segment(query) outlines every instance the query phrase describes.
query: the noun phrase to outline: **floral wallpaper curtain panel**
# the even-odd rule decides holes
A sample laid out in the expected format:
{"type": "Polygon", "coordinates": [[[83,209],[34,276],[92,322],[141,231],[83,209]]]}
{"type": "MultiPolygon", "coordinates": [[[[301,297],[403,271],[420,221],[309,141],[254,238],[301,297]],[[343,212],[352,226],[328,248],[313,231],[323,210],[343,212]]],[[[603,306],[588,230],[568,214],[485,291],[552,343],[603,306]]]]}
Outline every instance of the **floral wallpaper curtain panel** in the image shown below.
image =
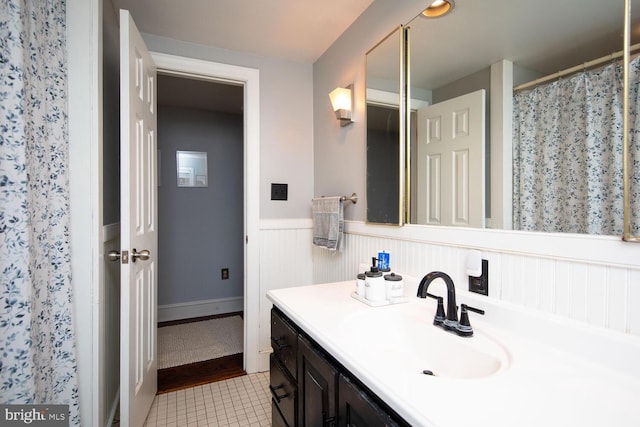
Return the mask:
{"type": "Polygon", "coordinates": [[[513,213],[514,229],[537,231],[621,235],[623,226],[622,161],[622,80],[623,70],[620,63],[613,63],[600,68],[579,73],[570,77],[514,94],[513,154],[514,158],[514,199],[513,213]]]}
{"type": "Polygon", "coordinates": [[[66,44],[65,0],[1,0],[0,8],[0,402],[14,404],[70,404],[70,425],[79,425],[77,375],[71,282],[69,213],[66,44]]]}

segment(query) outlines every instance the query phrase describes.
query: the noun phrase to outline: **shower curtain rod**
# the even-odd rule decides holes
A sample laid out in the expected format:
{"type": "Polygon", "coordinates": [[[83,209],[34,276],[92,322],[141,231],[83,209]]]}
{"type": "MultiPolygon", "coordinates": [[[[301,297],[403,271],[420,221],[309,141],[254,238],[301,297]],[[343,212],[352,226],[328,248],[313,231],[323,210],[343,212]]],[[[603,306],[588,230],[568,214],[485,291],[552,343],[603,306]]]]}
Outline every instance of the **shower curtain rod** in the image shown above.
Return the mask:
{"type": "MultiPolygon", "coordinates": [[[[610,61],[623,57],[624,51],[618,51],[597,59],[592,60],[584,63],[549,75],[514,87],[512,92],[515,92],[529,88],[533,86],[560,78],[610,61]]],[[[630,46],[630,51],[635,51],[640,49],[640,43],[630,46]]]]}

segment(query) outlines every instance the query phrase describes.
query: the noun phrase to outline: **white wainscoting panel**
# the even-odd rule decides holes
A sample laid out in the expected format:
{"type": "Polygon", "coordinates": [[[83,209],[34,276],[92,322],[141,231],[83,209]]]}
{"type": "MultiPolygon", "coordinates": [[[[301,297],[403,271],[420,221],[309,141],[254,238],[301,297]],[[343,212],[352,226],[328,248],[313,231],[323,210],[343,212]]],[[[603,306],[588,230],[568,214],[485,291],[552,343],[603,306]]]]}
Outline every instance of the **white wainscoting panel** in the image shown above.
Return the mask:
{"type": "Polygon", "coordinates": [[[260,226],[260,316],[259,345],[261,370],[269,370],[268,358],[271,351],[270,336],[270,311],[273,304],[265,297],[268,290],[299,286],[309,285],[313,283],[312,234],[312,223],[310,219],[284,219],[282,220],[262,220],[260,226]]]}
{"type": "MultiPolygon", "coordinates": [[[[389,251],[392,270],[420,278],[430,271],[440,270],[450,274],[459,291],[467,291],[468,281],[464,271],[467,250],[480,249],[483,258],[489,260],[489,297],[506,301],[533,309],[616,331],[640,336],[640,257],[636,259],[632,254],[640,249],[640,244],[620,243],[611,239],[575,237],[575,251],[556,254],[557,243],[566,248],[571,237],[549,235],[546,244],[550,247],[548,256],[539,246],[534,247],[531,254],[526,254],[527,235],[522,237],[522,248],[501,237],[501,232],[487,232],[486,246],[479,245],[477,237],[469,247],[454,240],[450,243],[436,242],[425,236],[431,229],[419,235],[410,233],[411,227],[393,227],[369,226],[359,223],[348,224],[342,251],[335,254],[314,248],[314,283],[321,283],[355,279],[360,264],[367,263],[382,249],[389,251]],[[584,244],[594,246],[593,259],[581,259],[582,255],[571,257],[574,253],[583,254],[586,250],[584,244]],[[498,243],[490,241],[497,236],[498,243]],[[510,246],[518,250],[505,249],[510,246]]],[[[433,229],[435,234],[443,232],[433,229]]],[[[531,236],[537,240],[541,236],[531,236]]]]}

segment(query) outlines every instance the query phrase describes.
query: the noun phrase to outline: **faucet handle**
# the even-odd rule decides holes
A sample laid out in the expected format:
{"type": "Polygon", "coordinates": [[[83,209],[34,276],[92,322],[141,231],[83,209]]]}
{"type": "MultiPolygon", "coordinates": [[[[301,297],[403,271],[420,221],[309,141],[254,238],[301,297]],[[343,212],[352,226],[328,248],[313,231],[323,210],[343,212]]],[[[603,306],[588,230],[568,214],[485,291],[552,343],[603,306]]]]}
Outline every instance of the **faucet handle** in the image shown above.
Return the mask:
{"type": "Polygon", "coordinates": [[[446,317],[445,316],[443,297],[437,296],[427,292],[426,296],[437,300],[437,308],[433,323],[434,325],[438,326],[442,325],[446,317]]]}
{"type": "Polygon", "coordinates": [[[461,307],[460,320],[456,326],[456,333],[461,336],[473,336],[473,331],[469,321],[468,312],[468,306],[465,304],[461,304],[460,307],[461,307]]]}
{"type": "Polygon", "coordinates": [[[466,304],[461,304],[461,306],[463,306],[469,311],[475,312],[475,313],[483,315],[485,314],[485,312],[484,310],[473,307],[466,304]]]}
{"type": "Polygon", "coordinates": [[[473,331],[469,320],[468,311],[472,311],[479,314],[484,315],[485,311],[484,310],[469,306],[465,304],[460,304],[461,311],[460,316],[460,320],[456,328],[456,333],[461,336],[473,336],[473,331]]]}

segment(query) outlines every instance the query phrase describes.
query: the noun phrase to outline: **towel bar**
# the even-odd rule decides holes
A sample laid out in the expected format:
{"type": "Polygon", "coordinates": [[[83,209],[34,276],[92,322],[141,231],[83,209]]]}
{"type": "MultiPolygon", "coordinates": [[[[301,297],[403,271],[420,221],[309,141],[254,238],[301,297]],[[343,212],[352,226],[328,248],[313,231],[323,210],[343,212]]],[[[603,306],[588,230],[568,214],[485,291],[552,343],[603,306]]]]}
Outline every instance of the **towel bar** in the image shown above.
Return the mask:
{"type": "MultiPolygon", "coordinates": [[[[350,201],[354,204],[356,204],[358,199],[358,197],[356,193],[352,193],[352,195],[348,197],[346,196],[341,196],[340,199],[341,202],[350,201]]],[[[322,198],[327,197],[323,195],[322,198]]]]}
{"type": "Polygon", "coordinates": [[[353,194],[349,197],[345,196],[341,196],[340,199],[341,202],[347,201],[348,200],[355,204],[357,203],[358,197],[356,193],[351,193],[353,194]]]}

